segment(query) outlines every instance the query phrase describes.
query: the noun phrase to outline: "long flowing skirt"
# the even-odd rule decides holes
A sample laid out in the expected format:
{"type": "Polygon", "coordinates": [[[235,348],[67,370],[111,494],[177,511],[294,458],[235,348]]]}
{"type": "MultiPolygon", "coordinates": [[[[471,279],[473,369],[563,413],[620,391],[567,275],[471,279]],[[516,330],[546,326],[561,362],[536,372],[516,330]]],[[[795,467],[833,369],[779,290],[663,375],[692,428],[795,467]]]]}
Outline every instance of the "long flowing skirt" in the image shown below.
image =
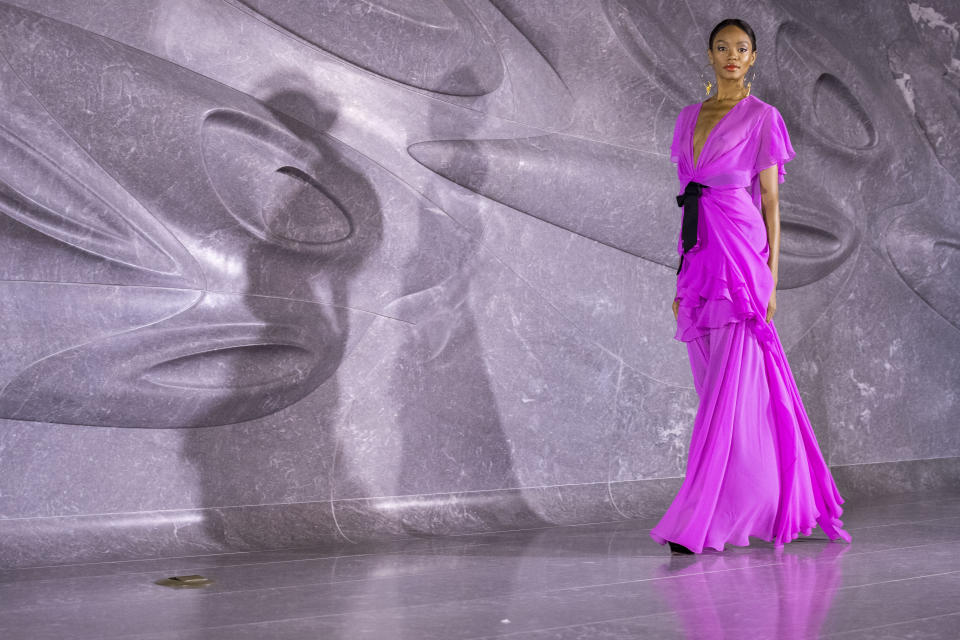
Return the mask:
{"type": "Polygon", "coordinates": [[[767,323],[773,338],[759,341],[751,322],[734,321],[712,329],[686,343],[696,390],[701,400],[694,424],[685,479],[671,506],[650,534],[660,545],[672,540],[698,553],[706,547],[723,550],[725,544],[747,545],[751,536],[783,545],[802,534],[809,535],[818,523],[829,538],[850,540],[849,534],[841,528],[842,499],[822,455],[773,322],[767,323]]]}

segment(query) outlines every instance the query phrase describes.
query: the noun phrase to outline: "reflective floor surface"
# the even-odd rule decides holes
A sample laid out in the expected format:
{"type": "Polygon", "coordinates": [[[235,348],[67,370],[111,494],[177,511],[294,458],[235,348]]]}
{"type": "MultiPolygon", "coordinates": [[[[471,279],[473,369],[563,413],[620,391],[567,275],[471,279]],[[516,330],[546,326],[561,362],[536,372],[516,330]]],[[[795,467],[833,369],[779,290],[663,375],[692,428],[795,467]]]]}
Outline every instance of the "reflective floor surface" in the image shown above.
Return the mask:
{"type": "Polygon", "coordinates": [[[844,519],[854,543],[830,543],[820,533],[791,543],[779,553],[767,543],[692,557],[672,556],[648,537],[649,522],[622,522],[355,546],[335,550],[266,552],[77,565],[0,572],[0,637],[39,640],[50,638],[227,639],[476,639],[485,638],[542,639],[711,638],[762,639],[838,638],[850,640],[959,638],[960,634],[960,495],[904,497],[848,507],[844,519]],[[174,589],[154,584],[159,578],[200,573],[214,583],[197,589],[174,589]]]}

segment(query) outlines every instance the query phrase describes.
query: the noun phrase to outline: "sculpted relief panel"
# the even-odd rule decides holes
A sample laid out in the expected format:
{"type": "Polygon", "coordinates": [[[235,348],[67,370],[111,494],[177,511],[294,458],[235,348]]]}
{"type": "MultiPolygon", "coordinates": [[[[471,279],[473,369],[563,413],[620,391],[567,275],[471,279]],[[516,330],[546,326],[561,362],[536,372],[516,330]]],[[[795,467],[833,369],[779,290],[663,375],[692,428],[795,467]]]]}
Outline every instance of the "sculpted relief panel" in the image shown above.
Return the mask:
{"type": "MultiPolygon", "coordinates": [[[[289,428],[287,447],[303,449],[316,430],[335,435],[321,488],[302,482],[228,496],[227,481],[212,482],[205,503],[327,499],[337,486],[350,497],[677,477],[681,474],[695,399],[683,346],[673,342],[670,310],[680,218],[668,148],[677,110],[702,97],[703,26],[725,16],[676,16],[653,3],[625,0],[561,3],[527,0],[139,0],[91,3],[9,0],[0,6],[0,417],[17,425],[126,428],[198,431],[221,426],[220,434],[289,428]],[[393,458],[403,443],[424,454],[405,470],[393,458]],[[309,403],[325,393],[334,409],[318,415],[309,403]]],[[[813,2],[732,5],[758,30],[761,61],[753,90],[783,113],[798,155],[781,190],[783,236],[778,327],[811,397],[812,416],[834,464],[960,454],[960,440],[946,432],[896,444],[898,424],[928,402],[909,391],[931,379],[953,385],[960,375],[937,350],[960,340],[957,180],[957,23],[945,5],[879,3],[872,14],[848,16],[863,32],[846,42],[813,2]],[[880,358],[876,346],[894,344],[904,326],[931,337],[880,358]],[[882,410],[903,393],[914,399],[895,411],[882,410]]]]}

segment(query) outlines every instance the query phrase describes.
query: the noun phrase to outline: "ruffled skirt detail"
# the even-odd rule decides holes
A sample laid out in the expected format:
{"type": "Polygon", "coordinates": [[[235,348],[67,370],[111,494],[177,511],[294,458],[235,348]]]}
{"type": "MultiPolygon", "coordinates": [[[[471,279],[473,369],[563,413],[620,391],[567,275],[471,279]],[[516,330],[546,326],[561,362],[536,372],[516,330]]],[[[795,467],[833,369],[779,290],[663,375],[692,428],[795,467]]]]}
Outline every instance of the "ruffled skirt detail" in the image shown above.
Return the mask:
{"type": "Polygon", "coordinates": [[[773,289],[772,276],[766,266],[750,268],[746,265],[741,266],[724,259],[714,259],[706,251],[687,254],[677,281],[677,295],[679,306],[675,339],[685,342],[689,342],[731,322],[745,322],[761,342],[771,342],[775,335],[765,321],[766,307],[773,289]],[[750,286],[743,271],[760,271],[751,278],[761,280],[755,288],[750,286]]]}

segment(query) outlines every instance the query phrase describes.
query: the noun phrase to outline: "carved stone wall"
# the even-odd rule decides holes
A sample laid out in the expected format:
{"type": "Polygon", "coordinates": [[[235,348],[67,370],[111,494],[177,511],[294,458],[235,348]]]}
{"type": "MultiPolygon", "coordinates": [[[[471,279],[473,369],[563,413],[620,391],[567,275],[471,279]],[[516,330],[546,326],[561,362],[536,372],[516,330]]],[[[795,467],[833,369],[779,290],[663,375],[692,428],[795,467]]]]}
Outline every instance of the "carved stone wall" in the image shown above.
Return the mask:
{"type": "Polygon", "coordinates": [[[798,153],[782,187],[783,244],[777,324],[820,442],[847,495],[960,487],[960,197],[960,12],[953,2],[735,2],[714,16],[714,8],[628,0],[100,0],[6,0],[0,4],[0,558],[6,566],[207,551],[271,548],[385,536],[455,533],[659,515],[681,478],[696,404],[685,347],[672,339],[677,232],[676,175],[667,153],[678,109],[701,98],[708,30],[723,17],[742,16],[759,34],[756,95],[781,109],[798,153]]]}

